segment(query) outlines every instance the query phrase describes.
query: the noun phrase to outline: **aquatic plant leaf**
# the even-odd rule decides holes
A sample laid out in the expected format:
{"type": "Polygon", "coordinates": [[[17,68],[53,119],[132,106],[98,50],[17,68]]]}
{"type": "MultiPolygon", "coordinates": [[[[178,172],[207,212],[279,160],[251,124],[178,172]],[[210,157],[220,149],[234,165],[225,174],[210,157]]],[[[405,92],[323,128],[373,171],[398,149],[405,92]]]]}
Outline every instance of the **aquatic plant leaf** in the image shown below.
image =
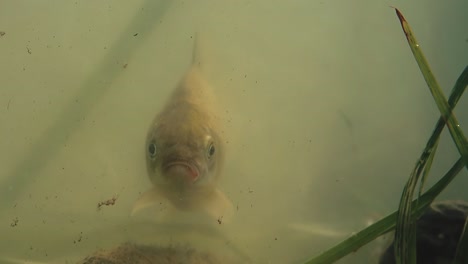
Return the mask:
{"type": "Polygon", "coordinates": [[[441,114],[448,126],[451,136],[454,141],[459,152],[468,169],[468,142],[462,131],[458,122],[451,110],[449,104],[446,99],[425,58],[406,20],[398,9],[395,9],[408,42],[414,56],[426,82],[437,105],[441,114]]]}
{"type": "MultiPolygon", "coordinates": [[[[333,247],[327,250],[321,254],[305,262],[307,264],[328,263],[332,263],[353,252],[382,235],[394,229],[398,211],[396,211],[356,234],[333,247]]],[[[424,194],[419,196],[417,201],[412,202],[413,208],[412,213],[415,218],[419,217],[434,200],[456,176],[465,165],[461,157],[444,176],[424,194]]],[[[419,160],[421,163],[421,169],[425,167],[430,155],[435,152],[435,148],[439,137],[445,125],[444,119],[441,115],[432,134],[419,160]]],[[[468,65],[461,74],[451,92],[449,104],[452,109],[461,97],[468,84],[468,65]]],[[[466,250],[460,252],[462,255],[466,250]]],[[[464,236],[468,236],[466,231],[464,236]]]]}
{"type": "MultiPolygon", "coordinates": [[[[418,199],[420,196],[424,189],[424,186],[428,177],[430,169],[432,166],[433,161],[435,154],[436,153],[439,141],[437,140],[439,139],[437,136],[437,139],[430,151],[428,159],[426,161],[426,165],[425,163],[423,174],[420,182],[418,194],[418,199]]],[[[443,122],[442,124],[442,128],[445,126],[443,122]]],[[[435,135],[434,133],[431,135],[435,135]]],[[[426,150],[427,149],[423,150],[426,151],[426,150]]]]}
{"type": "MultiPolygon", "coordinates": [[[[449,98],[448,103],[452,110],[458,102],[465,90],[468,85],[468,66],[466,66],[464,70],[459,77],[456,82],[452,90],[449,98]]],[[[426,160],[426,155],[434,155],[436,151],[439,137],[445,126],[445,124],[443,116],[440,117],[429,140],[428,141],[424,150],[419,160],[426,160]]],[[[427,161],[428,161],[424,171],[423,178],[421,179],[421,183],[418,197],[421,195],[426,177],[429,171],[428,169],[431,165],[433,157],[429,157],[427,161]]]]}
{"type": "MultiPolygon", "coordinates": [[[[304,262],[306,264],[327,264],[332,263],[353,252],[382,235],[393,230],[395,226],[398,211],[396,211],[380,220],[333,247],[313,258],[304,262]]],[[[419,202],[413,201],[412,204],[414,206],[412,214],[415,218],[419,217],[434,200],[450,183],[463,168],[465,166],[464,162],[460,158],[443,177],[420,197],[419,202]]]]}
{"type": "MultiPolygon", "coordinates": [[[[462,233],[460,237],[460,240],[457,246],[457,249],[455,259],[453,263],[455,264],[462,263],[468,263],[468,232],[467,227],[468,223],[468,219],[465,220],[465,225],[462,233]]],[[[467,66],[462,74],[459,78],[454,88],[454,90],[460,89],[459,90],[465,89],[468,85],[468,66],[467,66]]]]}
{"type": "MultiPolygon", "coordinates": [[[[434,154],[432,151],[437,144],[438,137],[436,137],[435,142],[430,151],[427,159],[419,160],[408,181],[404,189],[400,202],[398,220],[396,227],[395,238],[395,256],[397,263],[416,263],[416,245],[415,241],[416,231],[416,219],[411,218],[411,200],[420,176],[421,170],[424,169],[424,175],[428,173],[430,168],[424,165],[431,165],[432,161],[427,162],[434,154]]],[[[438,107],[444,120],[449,128],[452,137],[468,169],[468,143],[459,126],[458,122],[452,112],[451,107],[446,100],[434,76],[431,71],[422,51],[414,36],[408,23],[400,11],[395,9],[408,42],[414,56],[438,107]]]]}
{"type": "MultiPolygon", "coordinates": [[[[441,116],[438,121],[430,138],[427,143],[425,148],[419,159],[415,168],[413,171],[411,176],[413,180],[407,184],[410,184],[416,184],[419,174],[424,169],[420,187],[418,195],[418,199],[421,195],[424,182],[429,172],[432,164],[432,160],[436,150],[438,142],[439,137],[445,126],[444,118],[441,116]],[[416,177],[415,179],[412,177],[416,177]]],[[[452,90],[448,102],[451,110],[454,108],[463,94],[465,90],[468,85],[468,66],[467,66],[457,80],[452,90]]],[[[410,253],[411,252],[415,251],[410,249],[410,253]]],[[[415,185],[413,185],[414,189],[415,185]]]]}

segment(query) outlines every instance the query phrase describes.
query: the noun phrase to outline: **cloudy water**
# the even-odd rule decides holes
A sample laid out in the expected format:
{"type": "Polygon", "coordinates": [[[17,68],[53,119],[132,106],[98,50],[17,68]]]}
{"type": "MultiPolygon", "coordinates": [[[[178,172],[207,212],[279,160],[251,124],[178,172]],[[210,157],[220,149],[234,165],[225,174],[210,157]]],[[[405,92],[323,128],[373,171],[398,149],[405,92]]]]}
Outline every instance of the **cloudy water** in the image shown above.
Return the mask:
{"type": "MultiPolygon", "coordinates": [[[[410,3],[355,1],[177,1],[24,1],[2,1],[0,7],[0,68],[2,73],[0,93],[0,263],[76,263],[98,249],[109,249],[126,242],[148,245],[184,245],[201,251],[219,254],[237,263],[298,263],[320,253],[396,209],[402,189],[439,116],[437,109],[409,49],[392,6],[397,6],[407,18],[446,96],[468,61],[468,20],[463,11],[468,9],[466,1],[418,1],[410,3]],[[210,85],[218,106],[215,114],[220,117],[225,156],[219,182],[215,184],[232,202],[234,213],[230,219],[207,217],[201,211],[189,212],[168,205],[148,207],[131,215],[135,203],[152,185],[146,167],[146,136],[154,118],[163,108],[191,64],[195,34],[202,36],[203,66],[200,76],[210,85]]],[[[448,134],[444,133],[440,143],[429,185],[449,169],[459,156],[448,134]]],[[[380,246],[388,242],[380,240],[343,259],[340,263],[375,263],[380,246]]],[[[466,169],[442,195],[441,199],[466,199],[466,169]]],[[[462,97],[455,112],[463,130],[468,131],[467,99],[462,97]]]]}

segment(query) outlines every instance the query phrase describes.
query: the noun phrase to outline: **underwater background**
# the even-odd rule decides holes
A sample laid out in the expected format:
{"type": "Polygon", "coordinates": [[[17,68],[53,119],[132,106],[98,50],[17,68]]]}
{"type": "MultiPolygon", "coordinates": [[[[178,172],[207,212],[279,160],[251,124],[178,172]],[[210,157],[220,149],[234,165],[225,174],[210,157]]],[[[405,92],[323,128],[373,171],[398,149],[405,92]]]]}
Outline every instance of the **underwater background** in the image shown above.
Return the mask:
{"type": "MultiPolygon", "coordinates": [[[[293,1],[1,1],[0,9],[0,164],[0,263],[44,262],[49,263],[75,263],[97,249],[112,247],[124,242],[166,245],[181,244],[205,250],[237,255],[254,263],[298,263],[319,253],[397,209],[402,189],[439,116],[438,111],[409,49],[392,6],[404,12],[446,96],[468,61],[468,2],[462,1],[293,1]],[[207,64],[204,76],[212,86],[221,107],[226,143],[226,160],[220,186],[233,202],[237,212],[229,223],[187,226],[179,223],[154,221],[158,213],[150,211],[130,217],[131,208],[139,195],[151,186],[146,170],[144,150],[147,129],[190,64],[194,33],[202,34],[207,64]],[[116,197],[115,204],[97,209],[97,204],[116,197]]],[[[443,132],[427,186],[435,182],[459,156],[448,133],[443,132]]],[[[386,239],[380,239],[343,259],[339,263],[375,263],[386,239]]],[[[465,169],[438,199],[467,199],[468,174],[465,169]]],[[[465,132],[468,127],[468,99],[462,97],[454,112],[465,132]]]]}

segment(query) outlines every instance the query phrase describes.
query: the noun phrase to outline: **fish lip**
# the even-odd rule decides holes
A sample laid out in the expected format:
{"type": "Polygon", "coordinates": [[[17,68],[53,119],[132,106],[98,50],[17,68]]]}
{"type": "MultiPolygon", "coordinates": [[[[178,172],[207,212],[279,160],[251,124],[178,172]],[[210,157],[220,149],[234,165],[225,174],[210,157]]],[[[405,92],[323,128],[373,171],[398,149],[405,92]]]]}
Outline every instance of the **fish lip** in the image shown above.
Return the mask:
{"type": "Polygon", "coordinates": [[[167,162],[165,166],[163,168],[164,171],[168,171],[171,167],[178,166],[183,166],[187,168],[189,172],[190,179],[193,181],[195,181],[198,179],[200,175],[200,171],[198,166],[197,165],[185,160],[177,160],[175,161],[167,162]]]}

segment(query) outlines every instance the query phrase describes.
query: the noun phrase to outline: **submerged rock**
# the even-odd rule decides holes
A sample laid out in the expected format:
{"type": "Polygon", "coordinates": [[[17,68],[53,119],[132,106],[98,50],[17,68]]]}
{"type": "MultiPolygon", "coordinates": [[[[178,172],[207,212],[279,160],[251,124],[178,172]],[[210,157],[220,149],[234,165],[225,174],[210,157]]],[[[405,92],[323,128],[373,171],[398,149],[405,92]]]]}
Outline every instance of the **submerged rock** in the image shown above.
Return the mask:
{"type": "MultiPolygon", "coordinates": [[[[417,264],[451,264],[456,254],[457,245],[467,217],[468,217],[468,203],[463,201],[445,201],[432,204],[418,220],[417,225],[417,264]]],[[[394,244],[392,242],[382,255],[379,262],[381,264],[392,264],[396,263],[394,253],[394,244]]]]}
{"type": "Polygon", "coordinates": [[[87,257],[78,264],[148,264],[152,263],[165,264],[181,263],[188,264],[204,264],[227,263],[231,263],[231,262],[213,254],[204,252],[199,252],[187,246],[158,246],[138,245],[129,243],[125,243],[113,249],[98,251],[87,257]]]}

